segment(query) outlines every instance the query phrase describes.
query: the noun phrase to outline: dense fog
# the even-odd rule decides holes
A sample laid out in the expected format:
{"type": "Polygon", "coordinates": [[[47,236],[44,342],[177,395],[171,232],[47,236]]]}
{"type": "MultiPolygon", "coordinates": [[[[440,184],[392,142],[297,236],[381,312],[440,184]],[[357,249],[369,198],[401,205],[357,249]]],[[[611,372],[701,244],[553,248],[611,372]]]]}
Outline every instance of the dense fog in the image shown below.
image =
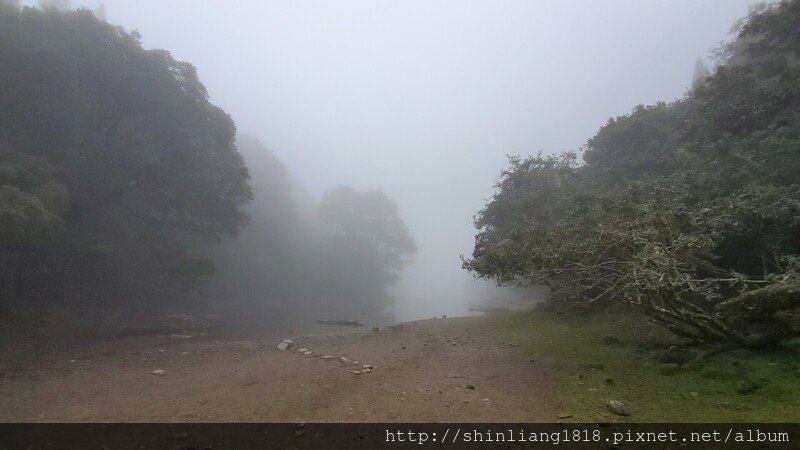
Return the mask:
{"type": "Polygon", "coordinates": [[[509,156],[577,150],[610,117],[628,113],[634,105],[678,98],[686,93],[698,57],[711,66],[709,50],[728,37],[729,26],[747,13],[750,0],[680,1],[669,2],[517,1],[336,1],[273,2],[269,1],[121,0],[72,1],[72,7],[85,7],[104,15],[107,22],[140,32],[144,48],[161,48],[194,65],[213,102],[232,116],[237,128],[237,145],[250,171],[254,200],[246,207],[251,219],[238,238],[206,251],[218,259],[218,269],[199,295],[233,304],[283,304],[287,311],[270,310],[271,317],[289,320],[356,319],[369,310],[372,323],[469,314],[469,306],[497,306],[512,298],[543,295],[541,291],[521,293],[497,288],[492,281],[476,281],[462,266],[461,255],[471,254],[474,236],[473,217],[493,194],[493,187],[509,156]],[[418,250],[395,275],[370,291],[330,293],[336,289],[322,280],[375,280],[370,273],[335,274],[337,263],[319,261],[315,252],[336,252],[317,240],[327,233],[317,211],[327,192],[346,185],[356,193],[382,192],[395,206],[418,250]],[[373,301],[387,287],[387,299],[373,301]]]}

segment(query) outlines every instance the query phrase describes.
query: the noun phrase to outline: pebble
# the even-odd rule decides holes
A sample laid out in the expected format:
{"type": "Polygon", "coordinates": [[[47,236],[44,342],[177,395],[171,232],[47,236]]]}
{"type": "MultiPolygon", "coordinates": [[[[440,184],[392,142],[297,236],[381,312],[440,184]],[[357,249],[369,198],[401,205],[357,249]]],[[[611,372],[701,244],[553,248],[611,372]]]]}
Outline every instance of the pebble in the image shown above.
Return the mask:
{"type": "Polygon", "coordinates": [[[306,348],[300,348],[299,347],[298,352],[303,353],[307,352],[309,350],[306,348]]]}
{"type": "Polygon", "coordinates": [[[152,373],[153,375],[162,376],[165,374],[165,370],[161,369],[156,369],[158,370],[153,370],[152,373]]]}
{"type": "Polygon", "coordinates": [[[373,365],[369,364],[364,364],[362,367],[365,369],[373,369],[374,367],[373,365]]]}
{"type": "Polygon", "coordinates": [[[476,386],[469,384],[467,386],[466,384],[466,389],[470,390],[474,390],[476,386]]]}
{"type": "Polygon", "coordinates": [[[327,360],[332,359],[332,356],[330,355],[324,355],[322,356],[321,357],[321,358],[327,360]]]}
{"type": "Polygon", "coordinates": [[[572,414],[564,412],[563,413],[559,413],[557,416],[557,418],[561,419],[565,419],[573,417],[572,416],[572,414]]]}
{"type": "Polygon", "coordinates": [[[362,370],[361,373],[371,373],[372,371],[372,369],[368,368],[366,368],[362,370]]]}
{"type": "Polygon", "coordinates": [[[616,414],[624,416],[629,416],[630,412],[627,407],[627,406],[620,402],[615,400],[611,400],[607,402],[606,407],[611,411],[616,414]]]}
{"type": "Polygon", "coordinates": [[[302,353],[307,356],[312,354],[314,352],[310,351],[306,351],[302,353]]]}

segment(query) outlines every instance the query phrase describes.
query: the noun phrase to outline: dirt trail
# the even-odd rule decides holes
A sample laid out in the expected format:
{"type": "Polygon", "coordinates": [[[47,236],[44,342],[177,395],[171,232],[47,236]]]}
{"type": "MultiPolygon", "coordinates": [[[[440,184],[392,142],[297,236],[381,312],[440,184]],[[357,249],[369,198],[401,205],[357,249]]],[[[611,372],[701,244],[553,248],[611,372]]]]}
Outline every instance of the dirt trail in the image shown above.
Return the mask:
{"type": "Polygon", "coordinates": [[[544,360],[536,359],[494,336],[485,319],[472,317],[411,322],[374,332],[329,336],[294,337],[295,349],[305,347],[313,351],[312,357],[275,348],[279,340],[227,340],[210,335],[182,339],[165,336],[128,337],[89,345],[38,362],[15,373],[4,373],[0,379],[0,421],[68,422],[239,422],[384,422],[475,421],[521,422],[554,421],[558,403],[551,388],[551,365],[544,360]],[[375,364],[373,372],[357,375],[349,373],[364,364],[375,364]],[[339,361],[341,356],[359,362],[359,366],[339,361]],[[157,368],[166,371],[162,376],[151,374],[157,368]],[[321,355],[334,356],[324,360],[321,355]]]}

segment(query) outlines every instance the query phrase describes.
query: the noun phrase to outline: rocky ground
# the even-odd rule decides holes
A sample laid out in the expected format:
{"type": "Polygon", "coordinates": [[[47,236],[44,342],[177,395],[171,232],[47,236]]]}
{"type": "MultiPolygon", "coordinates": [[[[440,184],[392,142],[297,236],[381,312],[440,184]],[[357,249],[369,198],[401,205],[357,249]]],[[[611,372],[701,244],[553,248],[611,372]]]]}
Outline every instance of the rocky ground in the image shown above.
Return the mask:
{"type": "Polygon", "coordinates": [[[106,339],[69,346],[20,361],[0,361],[6,369],[0,373],[0,421],[67,422],[262,422],[428,422],[432,421],[509,422],[558,421],[560,401],[553,390],[554,362],[522,352],[514,342],[501,342],[483,317],[426,320],[403,324],[375,331],[323,336],[286,336],[293,341],[287,350],[278,349],[281,339],[236,339],[213,333],[154,334],[106,339]]]}

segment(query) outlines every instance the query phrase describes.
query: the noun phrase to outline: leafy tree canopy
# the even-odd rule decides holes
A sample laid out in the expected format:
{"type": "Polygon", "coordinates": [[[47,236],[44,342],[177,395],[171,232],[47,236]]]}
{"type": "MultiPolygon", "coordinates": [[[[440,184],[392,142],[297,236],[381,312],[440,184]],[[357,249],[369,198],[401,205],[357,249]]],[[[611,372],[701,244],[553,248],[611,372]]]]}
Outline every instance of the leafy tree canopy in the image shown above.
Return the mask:
{"type": "Polygon", "coordinates": [[[512,158],[510,168],[502,173],[495,196],[476,218],[478,232],[472,258],[464,260],[464,268],[506,284],[544,284],[567,291],[577,302],[592,304],[619,302],[638,307],[653,321],[692,341],[712,344],[717,348],[769,345],[800,333],[800,153],[800,4],[799,0],[791,0],[760,8],[737,25],[736,38],[720,50],[719,65],[681,101],[636,107],[631,114],[610,120],[586,145],[582,162],[573,154],[512,158]]]}
{"type": "Polygon", "coordinates": [[[194,241],[235,234],[248,218],[241,207],[251,198],[247,171],[234,145],[235,127],[230,117],[211,102],[192,64],[174,60],[166,50],[143,50],[138,34],[97,20],[89,10],[61,11],[68,2],[46,2],[56,7],[41,9],[0,5],[0,145],[0,176],[4,266],[0,268],[6,292],[3,303],[73,297],[73,303],[92,299],[107,303],[153,303],[182,291],[213,270],[187,252],[194,241]],[[45,227],[60,238],[45,246],[31,244],[19,236],[45,227]],[[147,292],[132,300],[131,285],[147,292]]]}

